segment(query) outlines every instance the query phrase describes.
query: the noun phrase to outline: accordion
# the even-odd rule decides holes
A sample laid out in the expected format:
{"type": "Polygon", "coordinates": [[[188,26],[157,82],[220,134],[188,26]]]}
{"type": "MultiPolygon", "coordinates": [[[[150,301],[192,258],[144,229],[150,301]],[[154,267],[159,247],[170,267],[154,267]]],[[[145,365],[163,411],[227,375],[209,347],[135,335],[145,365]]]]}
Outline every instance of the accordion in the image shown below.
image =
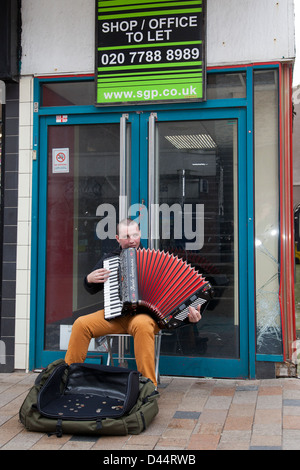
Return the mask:
{"type": "Polygon", "coordinates": [[[104,260],[103,267],[110,271],[110,275],[104,286],[104,313],[107,320],[126,314],[148,313],[153,317],[160,327],[170,329],[179,327],[188,323],[188,310],[190,306],[207,305],[213,294],[212,286],[193,268],[183,260],[171,254],[156,250],[128,248],[121,251],[120,256],[111,257],[104,260]]]}

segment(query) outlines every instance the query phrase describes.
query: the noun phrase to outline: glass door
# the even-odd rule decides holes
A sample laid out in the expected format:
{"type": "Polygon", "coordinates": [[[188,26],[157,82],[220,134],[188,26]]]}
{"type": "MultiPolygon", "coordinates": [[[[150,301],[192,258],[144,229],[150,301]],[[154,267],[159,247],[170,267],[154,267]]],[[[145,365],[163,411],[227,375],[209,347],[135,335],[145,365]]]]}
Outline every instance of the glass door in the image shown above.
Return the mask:
{"type": "MultiPolygon", "coordinates": [[[[64,123],[56,122],[56,116],[41,118],[41,152],[39,160],[39,194],[37,262],[37,274],[31,286],[36,290],[37,325],[36,366],[46,365],[56,357],[63,357],[68,344],[72,325],[77,317],[103,308],[103,297],[88,295],[83,284],[84,275],[90,272],[102,255],[116,247],[116,223],[127,214],[127,206],[131,200],[131,158],[138,160],[135,155],[138,150],[131,147],[131,142],[138,141],[139,118],[134,114],[68,116],[68,121],[64,123]]],[[[91,343],[90,350],[96,349],[91,343]]],[[[136,166],[134,172],[139,170],[136,166]]]]}
{"type": "Polygon", "coordinates": [[[248,371],[246,269],[247,228],[246,207],[246,141],[245,115],[243,110],[219,111],[159,112],[143,117],[144,125],[148,130],[148,163],[141,163],[141,174],[144,181],[141,185],[141,201],[145,201],[148,214],[148,246],[172,253],[190,263],[210,281],[214,288],[215,296],[204,313],[201,321],[167,333],[163,337],[161,355],[161,372],[175,375],[240,376],[247,376],[248,371]],[[148,182],[148,191],[145,195],[146,182],[148,182]]]}
{"type": "MultiPolygon", "coordinates": [[[[102,254],[116,246],[115,235],[116,223],[127,214],[140,221],[143,246],[167,251],[184,259],[202,273],[214,287],[215,295],[198,324],[166,332],[163,337],[160,364],[160,374],[191,376],[248,377],[247,265],[246,142],[246,120],[244,109],[191,110],[187,111],[159,111],[152,113],[115,113],[69,116],[67,122],[58,123],[55,116],[42,117],[40,124],[41,151],[37,163],[38,204],[34,205],[37,222],[35,247],[33,238],[32,302],[36,313],[35,338],[35,367],[45,366],[57,357],[64,357],[73,323],[78,316],[93,312],[103,306],[103,298],[87,294],[83,286],[83,278],[94,266],[102,254]]],[[[91,352],[96,347],[91,343],[91,352]]]]}

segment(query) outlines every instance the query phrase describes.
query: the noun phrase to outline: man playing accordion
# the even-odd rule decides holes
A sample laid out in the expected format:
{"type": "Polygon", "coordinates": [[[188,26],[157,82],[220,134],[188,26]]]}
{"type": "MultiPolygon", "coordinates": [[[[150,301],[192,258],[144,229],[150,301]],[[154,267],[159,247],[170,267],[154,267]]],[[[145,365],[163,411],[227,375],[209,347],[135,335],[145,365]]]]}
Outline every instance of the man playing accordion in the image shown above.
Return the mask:
{"type": "MultiPolygon", "coordinates": [[[[157,381],[155,373],[155,336],[159,331],[158,325],[154,319],[146,313],[140,313],[137,315],[126,315],[120,316],[111,320],[106,320],[104,316],[104,310],[99,310],[92,314],[81,316],[74,322],[67,352],[65,358],[67,364],[84,362],[86,357],[90,341],[93,338],[114,334],[129,334],[133,336],[134,340],[134,351],[138,371],[144,376],[152,380],[155,385],[157,385],[157,381]]],[[[91,272],[84,278],[84,286],[89,293],[95,294],[103,290],[105,281],[109,278],[109,272],[103,268],[103,263],[104,259],[120,253],[122,249],[131,248],[137,249],[140,247],[141,233],[137,223],[129,219],[124,219],[118,225],[116,239],[119,245],[118,250],[102,257],[91,272]]],[[[188,318],[190,322],[195,323],[201,319],[200,306],[196,308],[189,306],[189,311],[188,318]]]]}

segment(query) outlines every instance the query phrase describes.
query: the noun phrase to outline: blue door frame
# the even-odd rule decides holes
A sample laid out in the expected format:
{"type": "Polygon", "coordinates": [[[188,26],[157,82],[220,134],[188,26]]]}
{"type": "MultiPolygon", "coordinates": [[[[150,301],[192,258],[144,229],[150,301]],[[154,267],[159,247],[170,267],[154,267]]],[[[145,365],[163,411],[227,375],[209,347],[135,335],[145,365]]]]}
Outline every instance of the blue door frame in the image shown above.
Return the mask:
{"type": "MultiPolygon", "coordinates": [[[[33,243],[32,258],[31,311],[39,312],[35,315],[36,323],[31,322],[31,337],[35,341],[30,340],[31,350],[31,362],[34,356],[34,364],[30,367],[44,367],[54,360],[65,356],[65,351],[54,351],[44,350],[45,313],[46,247],[47,221],[47,159],[48,137],[48,130],[50,126],[57,126],[56,116],[43,116],[40,120],[40,141],[41,143],[37,166],[34,175],[36,182],[36,191],[33,197],[33,243]],[[36,345],[33,351],[33,345],[36,345]]],[[[95,124],[113,124],[120,123],[121,114],[111,114],[73,115],[69,116],[66,125],[70,126],[74,125],[95,124]]],[[[132,138],[138,139],[139,125],[138,115],[132,113],[128,120],[132,127],[132,138]]],[[[138,161],[139,148],[132,148],[132,157],[134,161],[138,161]]],[[[138,185],[133,190],[132,198],[137,198],[138,185]]]]}
{"type": "MultiPolygon", "coordinates": [[[[191,376],[236,377],[249,377],[249,351],[248,328],[248,310],[245,306],[248,298],[247,289],[247,266],[248,238],[247,229],[248,225],[247,214],[247,171],[246,108],[232,108],[230,109],[212,109],[177,111],[157,111],[157,123],[165,121],[204,120],[230,120],[236,119],[238,123],[238,209],[239,231],[239,296],[240,328],[240,355],[239,359],[214,358],[198,357],[168,356],[162,355],[160,361],[161,374],[191,376]]],[[[144,112],[141,116],[141,140],[141,147],[140,156],[148,155],[147,136],[149,114],[144,112]]],[[[140,157],[140,187],[143,191],[140,195],[140,199],[149,193],[145,189],[148,183],[148,158],[140,157]]],[[[147,207],[151,203],[145,196],[145,203],[147,207]]]]}
{"type": "MultiPolygon", "coordinates": [[[[162,104],[156,107],[158,121],[225,119],[238,119],[238,176],[239,226],[239,262],[240,342],[240,359],[235,359],[195,357],[161,356],[161,374],[242,378],[255,378],[255,332],[254,309],[254,247],[253,224],[253,167],[252,108],[246,99],[236,99],[234,100],[216,100],[199,104],[184,104],[169,106],[168,111],[162,104]]],[[[41,109],[34,117],[34,148],[37,152],[33,164],[32,229],[31,313],[30,324],[30,351],[29,368],[45,366],[51,361],[64,356],[64,351],[44,351],[45,256],[46,248],[46,224],[47,138],[48,126],[59,125],[56,121],[56,114],[68,114],[68,125],[107,123],[115,123],[120,121],[120,117],[123,112],[128,113],[128,120],[132,127],[132,135],[140,145],[132,145],[132,181],[139,181],[138,185],[131,185],[131,204],[140,202],[140,188],[146,189],[148,178],[148,151],[147,140],[149,111],[145,110],[140,114],[138,107],[134,110],[122,107],[115,108],[113,112],[106,112],[90,106],[41,109]]],[[[247,89],[251,91],[252,74],[247,73],[247,89]]],[[[36,89],[36,101],[39,101],[39,85],[36,89]]]]}

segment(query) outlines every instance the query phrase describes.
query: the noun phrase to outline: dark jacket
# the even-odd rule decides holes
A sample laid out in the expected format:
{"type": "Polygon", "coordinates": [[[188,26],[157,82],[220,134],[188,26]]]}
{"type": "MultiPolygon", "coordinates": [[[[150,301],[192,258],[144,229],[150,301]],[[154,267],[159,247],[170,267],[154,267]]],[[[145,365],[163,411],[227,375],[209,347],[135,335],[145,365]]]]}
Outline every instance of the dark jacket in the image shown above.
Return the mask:
{"type": "MultiPolygon", "coordinates": [[[[104,288],[104,283],[88,283],[87,280],[87,276],[85,276],[84,281],[84,286],[87,291],[91,294],[95,294],[102,291],[104,288]]],[[[116,249],[109,253],[105,253],[99,260],[91,272],[97,269],[102,269],[103,267],[103,261],[108,258],[114,256],[120,255],[120,253],[122,249],[119,245],[116,249]]],[[[141,243],[139,247],[139,248],[143,248],[141,243]]]]}
{"type": "MultiPolygon", "coordinates": [[[[104,288],[104,283],[88,283],[87,278],[87,276],[85,276],[84,281],[84,286],[87,291],[91,294],[95,294],[103,290],[104,288]]],[[[102,269],[103,267],[103,261],[108,258],[114,256],[120,255],[121,249],[119,245],[115,250],[109,253],[105,253],[99,260],[95,266],[91,271],[91,272],[97,269],[102,269]]]]}

